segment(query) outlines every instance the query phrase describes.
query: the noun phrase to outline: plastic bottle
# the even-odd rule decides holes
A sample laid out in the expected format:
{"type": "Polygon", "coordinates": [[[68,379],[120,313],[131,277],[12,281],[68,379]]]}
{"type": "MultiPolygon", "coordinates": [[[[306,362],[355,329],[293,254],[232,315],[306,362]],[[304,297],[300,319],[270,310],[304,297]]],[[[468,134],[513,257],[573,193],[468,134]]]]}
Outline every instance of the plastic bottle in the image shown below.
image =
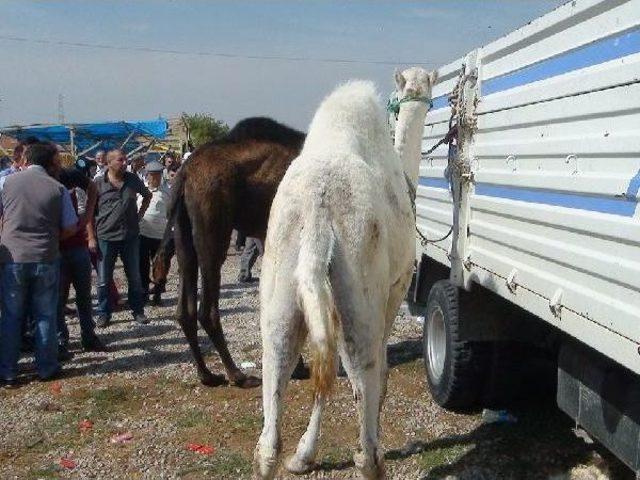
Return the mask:
{"type": "Polygon", "coordinates": [[[482,412],[482,419],[485,424],[496,423],[517,423],[517,417],[516,417],[505,410],[496,410],[484,409],[482,412]]]}

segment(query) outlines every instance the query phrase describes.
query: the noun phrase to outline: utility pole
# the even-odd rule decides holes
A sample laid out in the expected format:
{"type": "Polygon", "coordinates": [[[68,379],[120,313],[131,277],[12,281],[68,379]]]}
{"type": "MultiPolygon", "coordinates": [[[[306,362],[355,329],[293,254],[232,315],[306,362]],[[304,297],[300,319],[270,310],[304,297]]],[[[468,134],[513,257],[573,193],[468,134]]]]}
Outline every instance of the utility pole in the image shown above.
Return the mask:
{"type": "Polygon", "coordinates": [[[64,95],[60,93],[58,96],[58,123],[63,124],[65,123],[64,104],[64,95]]]}

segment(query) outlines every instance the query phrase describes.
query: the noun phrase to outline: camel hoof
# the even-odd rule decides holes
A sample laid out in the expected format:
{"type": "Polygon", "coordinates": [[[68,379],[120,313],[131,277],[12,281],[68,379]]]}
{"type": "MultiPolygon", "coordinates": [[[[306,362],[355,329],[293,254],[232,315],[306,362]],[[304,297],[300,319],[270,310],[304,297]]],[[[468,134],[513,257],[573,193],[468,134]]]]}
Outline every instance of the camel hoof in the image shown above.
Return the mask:
{"type": "Polygon", "coordinates": [[[288,472],[293,474],[300,475],[306,474],[310,472],[316,468],[317,464],[314,462],[306,462],[300,459],[296,455],[295,454],[287,459],[285,466],[288,472]]]}
{"type": "Polygon", "coordinates": [[[265,480],[271,480],[275,477],[278,461],[278,451],[272,451],[270,455],[263,455],[258,446],[254,453],[253,469],[254,475],[254,479],[265,480]]]}
{"type": "Polygon", "coordinates": [[[228,384],[228,382],[224,375],[214,374],[211,373],[200,376],[200,380],[203,385],[210,387],[214,387],[226,385],[228,384]]]}
{"type": "Polygon", "coordinates": [[[383,457],[377,454],[376,454],[374,458],[369,458],[362,452],[360,451],[355,453],[353,458],[355,466],[359,470],[361,477],[366,480],[381,480],[386,478],[383,457]]]}
{"type": "Polygon", "coordinates": [[[259,387],[262,383],[261,378],[249,375],[250,376],[244,376],[240,377],[233,382],[237,387],[245,389],[259,387]]]}

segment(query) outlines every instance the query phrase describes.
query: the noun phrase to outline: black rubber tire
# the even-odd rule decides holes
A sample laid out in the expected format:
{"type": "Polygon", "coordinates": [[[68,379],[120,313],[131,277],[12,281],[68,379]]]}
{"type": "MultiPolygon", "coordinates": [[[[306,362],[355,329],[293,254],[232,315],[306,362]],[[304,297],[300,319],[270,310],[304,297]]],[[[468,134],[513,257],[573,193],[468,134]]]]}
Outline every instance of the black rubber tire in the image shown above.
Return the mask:
{"type": "Polygon", "coordinates": [[[464,316],[460,305],[458,288],[451,284],[449,280],[442,280],[433,284],[428,298],[423,331],[423,353],[428,386],[434,400],[437,404],[449,410],[460,412],[468,412],[482,406],[483,389],[491,353],[491,345],[483,342],[467,342],[461,339],[459,334],[464,316]],[[434,311],[439,308],[442,312],[446,339],[446,347],[443,373],[439,379],[432,378],[429,366],[429,359],[427,346],[428,338],[428,323],[434,311]]]}

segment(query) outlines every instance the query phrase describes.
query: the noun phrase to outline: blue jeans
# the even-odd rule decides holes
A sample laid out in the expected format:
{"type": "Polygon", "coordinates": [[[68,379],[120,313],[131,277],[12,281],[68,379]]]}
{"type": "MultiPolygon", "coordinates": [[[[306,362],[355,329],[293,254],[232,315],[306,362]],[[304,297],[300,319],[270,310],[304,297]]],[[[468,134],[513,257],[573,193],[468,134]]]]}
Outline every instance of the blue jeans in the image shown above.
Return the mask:
{"type": "Polygon", "coordinates": [[[141,278],[140,274],[139,245],[140,242],[138,234],[121,241],[109,241],[99,240],[99,246],[102,256],[99,264],[98,285],[98,314],[110,318],[111,314],[108,298],[108,288],[110,283],[113,278],[113,273],[117,257],[120,256],[123,264],[128,283],[128,299],[129,305],[134,315],[140,314],[144,314],[144,298],[141,278]]]}
{"type": "Polygon", "coordinates": [[[59,278],[59,261],[40,263],[6,263],[2,269],[2,318],[0,322],[0,377],[4,380],[15,380],[18,372],[17,366],[19,358],[22,326],[26,319],[26,312],[29,311],[35,327],[35,356],[38,375],[43,379],[50,377],[59,370],[57,335],[57,317],[59,278]]]}
{"type": "Polygon", "coordinates": [[[61,271],[60,294],[57,316],[58,338],[59,344],[64,347],[68,346],[69,334],[65,319],[64,310],[70,286],[72,284],[76,293],[75,303],[76,303],[80,326],[82,342],[88,342],[93,339],[95,326],[92,317],[91,294],[91,275],[92,267],[88,247],[76,247],[68,250],[61,251],[61,271]]]}

